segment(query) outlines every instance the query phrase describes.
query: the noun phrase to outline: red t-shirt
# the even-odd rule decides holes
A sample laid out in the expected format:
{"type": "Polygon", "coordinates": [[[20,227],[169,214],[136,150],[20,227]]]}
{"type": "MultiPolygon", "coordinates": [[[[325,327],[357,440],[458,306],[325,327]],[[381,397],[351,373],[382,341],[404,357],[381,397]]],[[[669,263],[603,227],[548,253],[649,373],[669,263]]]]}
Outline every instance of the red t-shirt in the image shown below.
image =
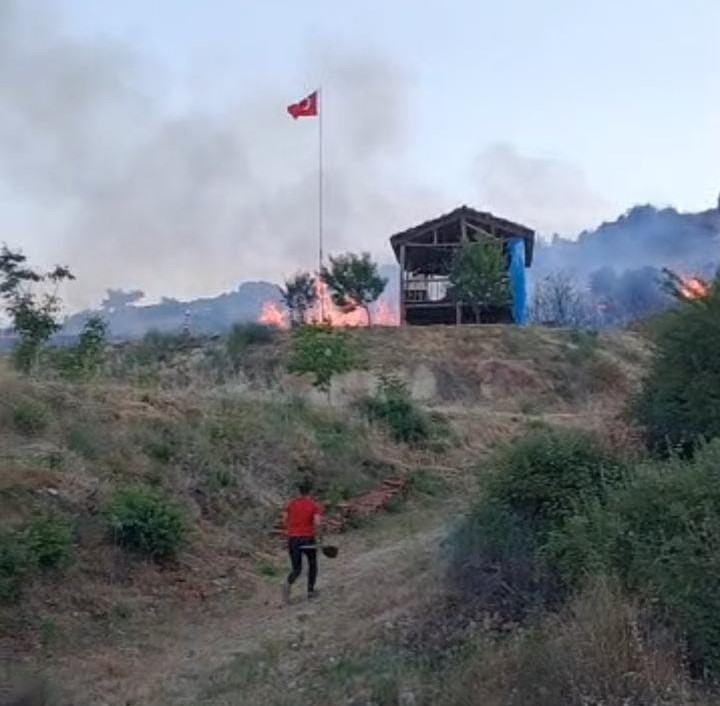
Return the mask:
{"type": "Polygon", "coordinates": [[[315,518],[323,514],[323,507],[310,497],[300,497],[291,501],[286,508],[287,516],[286,533],[288,537],[315,537],[315,518]]]}

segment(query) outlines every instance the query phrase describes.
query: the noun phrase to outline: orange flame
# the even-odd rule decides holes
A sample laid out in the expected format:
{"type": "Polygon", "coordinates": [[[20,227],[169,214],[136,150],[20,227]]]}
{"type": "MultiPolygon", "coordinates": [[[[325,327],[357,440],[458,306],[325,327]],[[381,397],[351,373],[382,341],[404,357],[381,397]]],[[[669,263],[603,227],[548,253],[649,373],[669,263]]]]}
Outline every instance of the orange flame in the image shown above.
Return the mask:
{"type": "Polygon", "coordinates": [[[399,326],[399,312],[391,308],[386,301],[380,300],[377,306],[374,316],[374,324],[380,326],[399,326]]]}
{"type": "MultiPolygon", "coordinates": [[[[368,319],[366,311],[361,307],[345,309],[336,306],[333,302],[326,284],[317,278],[315,282],[317,297],[316,303],[306,316],[307,322],[319,323],[323,321],[334,327],[368,327],[368,319]]],[[[289,316],[278,304],[272,301],[264,303],[259,319],[260,323],[283,329],[289,328],[289,316]]],[[[373,325],[386,326],[399,326],[399,312],[386,301],[381,299],[371,310],[371,321],[373,325]]]]}
{"type": "Polygon", "coordinates": [[[710,286],[704,281],[697,277],[685,277],[679,276],[680,282],[678,289],[680,293],[684,298],[689,300],[704,299],[708,297],[710,293],[710,286]]]}
{"type": "Polygon", "coordinates": [[[289,328],[289,324],[287,315],[279,306],[275,301],[266,301],[263,306],[259,319],[259,323],[281,329],[285,329],[289,328]]]}

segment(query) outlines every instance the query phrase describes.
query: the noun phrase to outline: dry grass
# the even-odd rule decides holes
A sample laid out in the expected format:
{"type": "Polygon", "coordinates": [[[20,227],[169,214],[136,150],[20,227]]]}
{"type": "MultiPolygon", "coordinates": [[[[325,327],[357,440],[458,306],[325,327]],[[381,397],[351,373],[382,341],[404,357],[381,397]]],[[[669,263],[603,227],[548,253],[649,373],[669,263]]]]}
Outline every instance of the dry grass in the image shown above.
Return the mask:
{"type": "Polygon", "coordinates": [[[672,646],[672,641],[658,634],[646,634],[640,606],[622,595],[610,581],[599,580],[590,586],[559,614],[544,619],[538,627],[526,630],[504,640],[483,642],[451,679],[452,687],[444,706],[672,706],[717,703],[696,691],[685,676],[681,656],[672,646]]]}
{"type": "MultiPolygon", "coordinates": [[[[25,380],[0,365],[0,526],[21,526],[37,511],[56,511],[75,520],[76,561],[66,574],[32,583],[21,606],[0,612],[0,659],[44,655],[73,665],[71,648],[81,654],[104,654],[111,664],[123,647],[142,645],[149,631],[173,624],[188,624],[199,611],[236,613],[258,589],[258,564],[275,553],[267,535],[283,498],[291,491],[298,461],[311,465],[321,486],[340,496],[355,493],[391,474],[427,467],[448,480],[458,497],[467,497],[475,479],[469,469],[493,446],[541,419],[552,424],[607,425],[636,378],[645,351],[639,337],[622,334],[597,339],[601,357],[590,356],[584,377],[575,378],[588,344],[575,341],[570,332],[492,327],[357,330],[351,333],[365,353],[367,368],[359,377],[361,386],[371,386],[380,373],[400,373],[427,402],[450,419],[456,442],[445,452],[409,449],[359,422],[346,407],[326,409],[298,403],[294,393],[307,396],[308,389],[291,381],[283,372],[289,339],[281,335],[273,345],[249,351],[239,371],[219,371],[215,364],[222,343],[215,341],[181,350],[155,365],[123,368],[124,350],[116,351],[116,376],[80,385],[49,379],[25,380]],[[186,507],[194,526],[191,545],[176,565],[161,567],[132,558],[108,543],[102,511],[114,487],[130,482],[158,484],[186,507]],[[42,645],[43,630],[56,636],[42,645]],[[29,407],[16,416],[17,403],[29,407]]],[[[418,705],[422,699],[416,688],[425,676],[415,673],[411,678],[418,705]]],[[[490,660],[511,660],[503,654],[490,660]]]]}

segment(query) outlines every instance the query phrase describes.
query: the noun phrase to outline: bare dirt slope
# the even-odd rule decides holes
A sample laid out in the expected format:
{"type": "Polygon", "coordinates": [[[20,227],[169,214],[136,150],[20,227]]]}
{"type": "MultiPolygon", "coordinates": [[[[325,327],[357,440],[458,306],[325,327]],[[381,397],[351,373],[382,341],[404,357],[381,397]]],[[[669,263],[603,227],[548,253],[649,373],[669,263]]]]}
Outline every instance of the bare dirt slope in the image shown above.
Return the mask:
{"type": "Polygon", "coordinates": [[[316,702],[287,691],[287,685],[311,679],[320,684],[342,681],[343,654],[368,648],[383,624],[412,609],[437,585],[433,560],[448,516],[436,503],[432,522],[410,511],[386,517],[380,528],[345,534],[341,558],[325,565],[326,592],[320,603],[278,608],[278,591],[287,558],[268,538],[282,502],[292,490],[299,463],[311,467],[326,504],[379,486],[386,477],[423,473],[445,481],[459,504],[471,495],[475,468],[492,448],[538,422],[594,428],[611,438],[626,431],[617,416],[642,371],[646,350],[642,338],[629,333],[605,334],[499,327],[413,329],[351,331],[365,358],[364,368],[336,382],[332,407],[322,395],[315,405],[307,383],[287,375],[288,337],[248,350],[239,369],[224,373],[217,362],[222,342],[201,342],[176,354],[122,351],[108,375],[83,386],[56,379],[27,380],[0,369],[0,532],[21,532],[38,512],[62,516],[74,527],[73,562],[62,572],[29,577],[19,603],[0,607],[0,662],[48,675],[66,704],[255,704],[314,706],[316,702]],[[185,509],[193,526],[189,544],[171,567],[138,560],[110,542],[104,512],[115,490],[130,482],[156,485],[185,509]],[[406,379],[418,406],[440,416],[448,432],[445,445],[415,448],[392,439],[386,430],[368,423],[352,400],[369,392],[387,374],[406,379]]]}
{"type": "Polygon", "coordinates": [[[321,598],[309,603],[299,583],[290,607],[281,604],[278,581],[267,581],[252,599],[212,615],[198,614],[195,619],[184,623],[172,622],[147,635],[143,643],[109,655],[94,651],[82,660],[83,668],[79,671],[77,655],[70,663],[57,663],[52,671],[55,683],[61,685],[68,703],[159,706],[163,704],[217,706],[228,704],[270,704],[279,706],[317,703],[317,686],[308,694],[305,689],[332,670],[348,651],[367,645],[381,629],[425,599],[438,587],[440,547],[448,519],[447,511],[431,513],[417,512],[395,515],[373,527],[344,539],[340,556],[334,561],[325,560],[321,567],[321,598]]]}

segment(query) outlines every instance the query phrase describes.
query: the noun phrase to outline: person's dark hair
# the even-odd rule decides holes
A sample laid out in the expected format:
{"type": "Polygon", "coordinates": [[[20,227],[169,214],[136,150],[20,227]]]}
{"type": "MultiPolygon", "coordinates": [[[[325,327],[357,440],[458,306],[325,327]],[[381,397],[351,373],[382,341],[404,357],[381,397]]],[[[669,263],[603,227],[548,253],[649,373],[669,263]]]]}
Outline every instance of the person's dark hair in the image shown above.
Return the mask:
{"type": "Polygon", "coordinates": [[[297,483],[297,488],[301,495],[308,495],[312,489],[312,485],[309,479],[305,478],[297,483]]]}

